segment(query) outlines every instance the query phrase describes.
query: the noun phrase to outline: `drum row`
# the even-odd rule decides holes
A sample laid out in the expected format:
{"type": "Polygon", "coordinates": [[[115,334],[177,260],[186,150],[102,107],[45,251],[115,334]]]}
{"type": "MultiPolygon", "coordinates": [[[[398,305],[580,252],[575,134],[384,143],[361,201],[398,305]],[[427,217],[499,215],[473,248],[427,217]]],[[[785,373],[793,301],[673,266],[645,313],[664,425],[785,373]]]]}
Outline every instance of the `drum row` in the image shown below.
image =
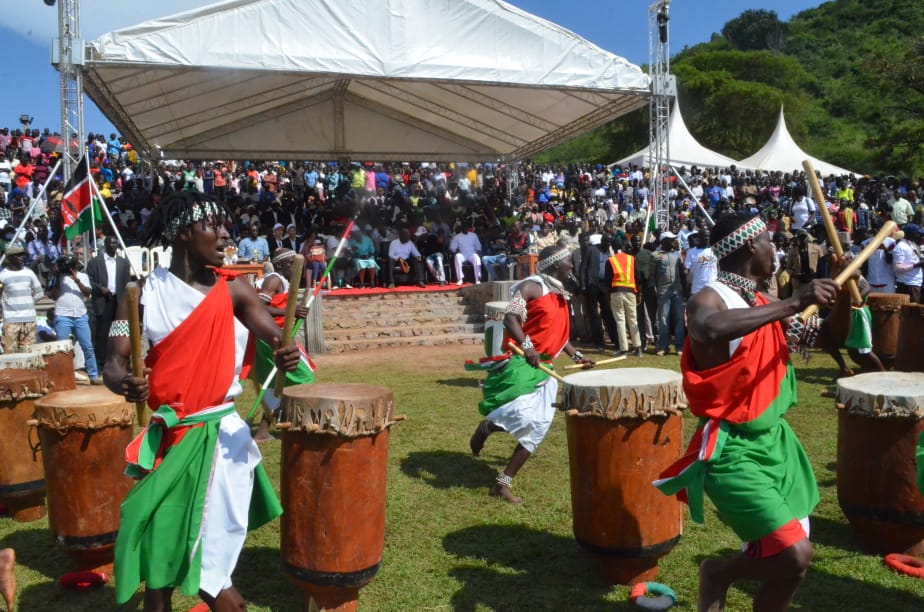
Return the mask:
{"type": "Polygon", "coordinates": [[[872,317],[873,351],[887,367],[902,371],[924,371],[924,305],[910,303],[910,296],[903,294],[881,293],[870,293],[867,298],[872,317]]]}

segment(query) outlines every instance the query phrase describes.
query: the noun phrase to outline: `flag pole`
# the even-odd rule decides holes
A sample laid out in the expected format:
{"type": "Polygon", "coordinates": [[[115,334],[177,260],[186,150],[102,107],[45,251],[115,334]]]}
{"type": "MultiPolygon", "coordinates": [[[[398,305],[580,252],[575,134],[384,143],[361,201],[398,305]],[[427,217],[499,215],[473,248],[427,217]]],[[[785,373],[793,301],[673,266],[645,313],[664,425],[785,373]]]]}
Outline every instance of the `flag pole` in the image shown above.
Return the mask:
{"type": "MultiPolygon", "coordinates": [[[[91,192],[94,192],[99,199],[100,207],[104,213],[124,253],[127,252],[127,248],[121,235],[116,225],[104,200],[96,187],[95,182],[91,180],[90,183],[91,192]]],[[[136,278],[142,278],[142,276],[130,258],[126,257],[132,271],[136,278]]]]}
{"type": "MultiPolygon", "coordinates": [[[[96,254],[97,248],[97,241],[95,217],[95,212],[92,207],[93,206],[92,189],[96,187],[94,179],[91,170],[89,156],[86,147],[84,150],[84,156],[86,164],[86,171],[89,182],[94,186],[91,189],[91,209],[90,213],[91,225],[91,238],[86,247],[89,247],[92,241],[94,255],[96,254]]],[[[85,248],[84,251],[85,261],[85,265],[89,256],[89,248],[85,248]]]]}

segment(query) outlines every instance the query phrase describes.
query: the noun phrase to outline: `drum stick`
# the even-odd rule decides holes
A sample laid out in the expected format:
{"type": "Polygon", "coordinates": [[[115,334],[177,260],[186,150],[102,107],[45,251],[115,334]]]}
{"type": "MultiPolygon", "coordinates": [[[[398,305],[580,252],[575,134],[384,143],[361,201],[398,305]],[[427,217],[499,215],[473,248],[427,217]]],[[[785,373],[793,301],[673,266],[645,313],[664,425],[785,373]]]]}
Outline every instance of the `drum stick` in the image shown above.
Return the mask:
{"type": "MultiPolygon", "coordinates": [[[[623,355],[622,356],[604,359],[599,361],[596,361],[594,365],[597,366],[604,365],[621,361],[627,359],[627,356],[623,355]]],[[[568,365],[563,368],[565,370],[579,369],[584,367],[584,364],[574,364],[572,365],[568,365]]]]}
{"type": "MultiPolygon", "coordinates": [[[[842,286],[872,255],[882,244],[897,228],[895,221],[887,221],[867,245],[838,275],[834,280],[838,287],[842,286]]],[[[816,303],[808,307],[801,313],[800,317],[804,320],[817,313],[819,307],[816,303]]]]}
{"type": "MultiPolygon", "coordinates": [[[[538,366],[538,370],[539,369],[546,373],[560,382],[564,382],[563,378],[553,370],[541,363],[538,366]]],[[[525,355],[521,348],[514,343],[515,342],[509,341],[508,345],[514,352],[521,356],[525,357],[525,355]]]]}
{"type": "MultiPolygon", "coordinates": [[[[287,343],[291,341],[292,332],[295,322],[296,309],[298,306],[298,292],[304,268],[304,256],[300,255],[295,255],[290,273],[289,286],[289,297],[286,310],[285,321],[283,329],[282,342],[287,343]]],[[[281,398],[282,393],[285,383],[285,375],[283,372],[281,375],[277,374],[275,385],[275,390],[276,396],[281,398]]]]}
{"type": "MultiPolygon", "coordinates": [[[[819,208],[824,224],[829,243],[832,247],[834,253],[838,260],[842,258],[844,253],[833,221],[825,203],[825,198],[811,162],[810,160],[806,159],[802,163],[804,169],[813,193],[815,199],[818,204],[819,208]]],[[[862,304],[863,300],[855,279],[850,278],[847,283],[851,298],[852,304],[858,305],[862,304]]]]}
{"type": "MultiPolygon", "coordinates": [[[[140,289],[138,284],[130,281],[126,286],[126,293],[131,351],[131,357],[132,375],[139,378],[144,376],[139,309],[140,295],[140,289]]],[[[139,425],[143,427],[147,425],[148,421],[145,402],[136,402],[136,414],[139,425]]]]}

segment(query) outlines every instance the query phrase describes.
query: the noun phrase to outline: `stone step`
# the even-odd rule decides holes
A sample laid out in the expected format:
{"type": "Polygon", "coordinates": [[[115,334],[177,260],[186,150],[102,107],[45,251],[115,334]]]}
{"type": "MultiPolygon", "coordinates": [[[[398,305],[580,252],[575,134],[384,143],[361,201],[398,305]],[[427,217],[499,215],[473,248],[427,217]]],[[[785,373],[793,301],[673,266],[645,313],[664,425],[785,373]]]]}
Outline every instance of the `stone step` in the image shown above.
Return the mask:
{"type": "Polygon", "coordinates": [[[325,331],[334,331],[338,329],[349,329],[367,327],[386,327],[399,326],[405,324],[451,324],[462,323],[480,325],[484,323],[484,315],[480,313],[462,311],[457,309],[421,310],[401,309],[397,310],[389,309],[370,313],[366,312],[337,312],[330,315],[325,314],[323,325],[325,331]]]}
{"type": "Polygon", "coordinates": [[[326,338],[324,345],[326,351],[333,352],[360,351],[388,347],[397,347],[432,346],[450,344],[473,345],[473,358],[479,357],[481,353],[475,346],[483,344],[483,334],[472,334],[458,333],[456,334],[446,334],[422,336],[393,336],[351,340],[337,340],[326,338]]]}
{"type": "Polygon", "coordinates": [[[441,321],[436,323],[425,323],[407,322],[392,326],[339,328],[329,330],[325,327],[325,339],[338,340],[364,340],[378,338],[418,337],[461,334],[483,334],[483,325],[470,323],[441,321]]]}

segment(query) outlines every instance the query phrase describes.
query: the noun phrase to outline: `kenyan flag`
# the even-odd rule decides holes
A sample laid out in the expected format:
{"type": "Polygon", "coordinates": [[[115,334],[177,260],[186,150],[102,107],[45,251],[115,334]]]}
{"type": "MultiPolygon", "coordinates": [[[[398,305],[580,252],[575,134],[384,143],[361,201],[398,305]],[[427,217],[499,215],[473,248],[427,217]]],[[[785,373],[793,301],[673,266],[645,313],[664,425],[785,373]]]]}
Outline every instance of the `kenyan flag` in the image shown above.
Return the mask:
{"type": "Polygon", "coordinates": [[[85,155],[77,165],[73,174],[68,181],[65,187],[65,191],[61,204],[61,215],[63,235],[66,239],[70,240],[81,234],[92,231],[93,223],[91,219],[91,213],[95,218],[95,223],[102,224],[102,218],[100,206],[101,199],[88,173],[88,163],[85,155]]]}

